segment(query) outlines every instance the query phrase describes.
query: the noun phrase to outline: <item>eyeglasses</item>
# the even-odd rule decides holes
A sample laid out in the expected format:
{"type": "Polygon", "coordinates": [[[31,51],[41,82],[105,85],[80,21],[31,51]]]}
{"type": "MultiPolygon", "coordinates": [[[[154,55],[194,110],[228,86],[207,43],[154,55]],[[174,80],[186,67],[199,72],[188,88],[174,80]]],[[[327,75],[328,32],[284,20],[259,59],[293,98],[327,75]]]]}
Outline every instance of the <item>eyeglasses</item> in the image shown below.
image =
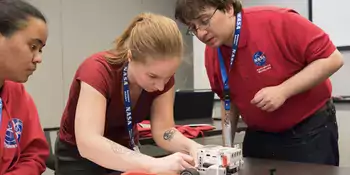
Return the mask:
{"type": "Polygon", "coordinates": [[[209,18],[205,20],[201,20],[199,23],[198,27],[197,27],[194,25],[188,27],[186,34],[188,35],[192,35],[192,36],[197,34],[198,29],[205,30],[209,27],[210,27],[210,23],[212,18],[215,14],[218,9],[219,8],[216,8],[212,15],[209,18]]]}

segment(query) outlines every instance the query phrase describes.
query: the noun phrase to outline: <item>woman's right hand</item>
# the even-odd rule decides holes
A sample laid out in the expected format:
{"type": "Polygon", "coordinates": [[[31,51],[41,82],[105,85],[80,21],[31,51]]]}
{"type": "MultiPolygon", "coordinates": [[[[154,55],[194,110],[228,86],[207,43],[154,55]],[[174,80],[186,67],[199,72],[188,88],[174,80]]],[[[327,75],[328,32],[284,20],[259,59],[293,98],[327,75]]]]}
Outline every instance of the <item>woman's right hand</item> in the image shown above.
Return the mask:
{"type": "Polygon", "coordinates": [[[179,174],[182,170],[190,168],[194,168],[195,164],[194,158],[191,156],[190,155],[178,152],[168,156],[160,158],[157,158],[153,165],[152,169],[151,167],[151,172],[157,174],[179,174]]]}

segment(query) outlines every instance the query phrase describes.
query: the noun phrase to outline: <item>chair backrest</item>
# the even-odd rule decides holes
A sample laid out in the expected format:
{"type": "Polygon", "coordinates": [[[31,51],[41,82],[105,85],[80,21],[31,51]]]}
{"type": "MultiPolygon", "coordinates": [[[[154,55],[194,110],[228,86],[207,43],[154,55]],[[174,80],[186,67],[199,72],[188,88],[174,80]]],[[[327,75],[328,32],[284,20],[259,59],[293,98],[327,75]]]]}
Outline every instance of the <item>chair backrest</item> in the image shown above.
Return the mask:
{"type": "Polygon", "coordinates": [[[58,133],[59,129],[59,127],[56,127],[52,128],[44,128],[44,133],[47,141],[49,145],[50,154],[47,160],[46,161],[46,165],[49,169],[54,170],[55,170],[55,157],[54,152],[52,148],[51,134],[52,132],[56,132],[56,134],[58,133]]]}

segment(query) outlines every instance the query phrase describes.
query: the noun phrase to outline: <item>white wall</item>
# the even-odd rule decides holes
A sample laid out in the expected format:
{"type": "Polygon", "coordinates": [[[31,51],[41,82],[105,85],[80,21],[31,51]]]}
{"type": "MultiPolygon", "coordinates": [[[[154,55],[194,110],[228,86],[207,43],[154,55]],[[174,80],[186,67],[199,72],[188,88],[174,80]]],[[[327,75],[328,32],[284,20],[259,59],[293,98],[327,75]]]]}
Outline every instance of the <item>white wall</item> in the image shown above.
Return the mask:
{"type": "Polygon", "coordinates": [[[62,58],[63,54],[62,50],[63,50],[62,42],[63,40],[62,36],[61,13],[61,1],[57,0],[27,0],[32,3],[44,12],[48,20],[49,33],[49,37],[47,42],[47,46],[43,49],[43,62],[39,65],[37,70],[25,85],[27,90],[32,96],[35,102],[39,112],[41,122],[44,127],[53,127],[58,126],[61,116],[64,104],[63,67],[63,60],[62,58]]]}
{"type": "Polygon", "coordinates": [[[204,55],[205,45],[195,36],[193,36],[193,59],[194,83],[194,88],[197,89],[210,89],[210,84],[207,75],[205,67],[204,55]]]}
{"type": "Polygon", "coordinates": [[[333,41],[336,46],[350,46],[350,37],[349,33],[350,29],[350,23],[348,22],[350,18],[349,13],[350,15],[349,8],[350,2],[347,0],[331,0],[333,1],[325,0],[313,0],[312,6],[313,16],[313,22],[325,30],[329,34],[333,41]]]}
{"type": "Polygon", "coordinates": [[[333,75],[330,77],[333,87],[333,91],[332,91],[334,96],[339,96],[343,95],[350,96],[350,55],[350,51],[342,51],[344,63],[343,67],[333,75]]]}

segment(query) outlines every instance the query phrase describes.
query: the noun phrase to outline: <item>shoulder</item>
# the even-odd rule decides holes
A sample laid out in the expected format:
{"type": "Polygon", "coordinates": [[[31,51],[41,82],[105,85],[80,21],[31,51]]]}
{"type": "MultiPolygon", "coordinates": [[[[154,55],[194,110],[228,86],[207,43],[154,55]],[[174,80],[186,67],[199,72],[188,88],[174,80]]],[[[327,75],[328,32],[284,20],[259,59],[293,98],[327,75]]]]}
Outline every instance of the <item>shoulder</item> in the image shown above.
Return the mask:
{"type": "Polygon", "coordinates": [[[290,8],[285,8],[273,6],[258,6],[256,7],[251,7],[243,9],[242,14],[243,12],[243,19],[247,22],[250,27],[251,28],[255,29],[260,30],[264,28],[274,27],[274,28],[278,27],[282,27],[282,24],[289,20],[287,18],[292,16],[302,19],[307,19],[302,16],[296,11],[290,8]]]}
{"type": "Polygon", "coordinates": [[[206,66],[211,65],[212,65],[215,60],[218,56],[217,55],[217,48],[209,47],[211,46],[206,45],[205,48],[205,64],[206,66]]]}
{"type": "Polygon", "coordinates": [[[104,52],[99,52],[92,55],[86,58],[81,64],[76,72],[75,79],[81,81],[82,81],[88,84],[97,90],[103,95],[107,98],[110,96],[114,88],[112,87],[114,81],[119,81],[119,80],[123,66],[122,64],[112,64],[107,61],[108,53],[107,51],[102,51],[104,52]]]}
{"type": "Polygon", "coordinates": [[[286,8],[274,6],[257,6],[255,7],[251,7],[245,8],[242,10],[244,15],[248,17],[270,17],[283,16],[286,14],[291,14],[289,13],[298,14],[296,11],[290,8],[286,8]]]}
{"type": "Polygon", "coordinates": [[[6,94],[7,94],[7,98],[15,99],[19,99],[17,98],[20,97],[24,95],[26,95],[26,93],[24,85],[21,83],[19,83],[11,81],[5,81],[4,86],[4,91],[6,92],[2,92],[6,94]]]}
{"type": "Polygon", "coordinates": [[[77,74],[78,73],[84,73],[84,71],[92,70],[90,71],[93,71],[88,73],[91,73],[95,71],[93,70],[101,70],[103,69],[109,72],[113,70],[113,68],[118,67],[117,65],[113,65],[109,63],[108,62],[106,58],[107,54],[106,50],[101,52],[98,52],[93,54],[89,56],[82,62],[78,68],[77,74]]]}
{"type": "Polygon", "coordinates": [[[5,81],[4,87],[4,92],[2,92],[6,94],[6,99],[8,102],[9,106],[11,109],[11,111],[14,111],[22,113],[24,112],[25,113],[33,111],[37,111],[35,104],[32,97],[26,90],[23,84],[10,81],[5,81]]]}

